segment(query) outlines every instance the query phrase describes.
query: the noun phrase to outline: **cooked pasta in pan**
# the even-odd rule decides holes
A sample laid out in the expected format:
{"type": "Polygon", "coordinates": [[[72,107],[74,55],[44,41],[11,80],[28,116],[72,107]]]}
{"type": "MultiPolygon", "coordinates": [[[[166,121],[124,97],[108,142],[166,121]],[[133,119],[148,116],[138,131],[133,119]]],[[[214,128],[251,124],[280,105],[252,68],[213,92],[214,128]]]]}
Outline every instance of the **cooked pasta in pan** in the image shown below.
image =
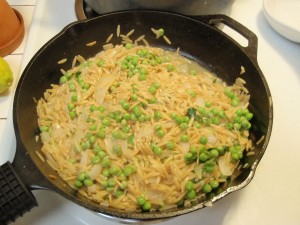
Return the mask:
{"type": "Polygon", "coordinates": [[[79,56],[75,59],[73,68],[64,72],[59,84],[53,84],[38,101],[37,109],[43,146],[41,151],[46,161],[57,173],[64,180],[81,194],[102,205],[123,210],[161,210],[169,208],[190,205],[195,201],[216,195],[223,191],[243,155],[252,151],[252,144],[249,135],[250,121],[253,115],[248,109],[250,97],[242,79],[238,78],[234,84],[230,86],[197,63],[175,52],[171,52],[157,47],[143,46],[128,43],[109,48],[86,60],[79,56]]]}

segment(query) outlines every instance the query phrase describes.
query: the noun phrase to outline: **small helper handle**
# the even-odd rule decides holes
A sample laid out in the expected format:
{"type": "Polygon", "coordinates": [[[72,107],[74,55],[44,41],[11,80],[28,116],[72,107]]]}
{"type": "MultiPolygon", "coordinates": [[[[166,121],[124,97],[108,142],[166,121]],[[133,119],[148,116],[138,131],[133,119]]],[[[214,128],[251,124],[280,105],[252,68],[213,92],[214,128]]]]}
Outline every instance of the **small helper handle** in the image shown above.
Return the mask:
{"type": "Polygon", "coordinates": [[[32,193],[30,192],[22,182],[14,170],[10,162],[7,162],[0,167],[0,225],[4,225],[9,223],[15,221],[15,219],[21,216],[25,213],[29,211],[34,207],[37,206],[36,200],[32,193]]]}
{"type": "MultiPolygon", "coordinates": [[[[233,19],[225,15],[217,14],[215,15],[196,16],[192,16],[192,18],[209,25],[215,26],[219,24],[223,24],[226,25],[235,31],[248,40],[248,46],[244,47],[240,45],[240,44],[227,34],[223,33],[227,36],[231,38],[236,44],[240,46],[250,59],[251,58],[256,64],[257,60],[257,56],[258,40],[256,35],[250,30],[240,23],[233,19]]],[[[219,31],[222,32],[222,30],[219,31]]]]}

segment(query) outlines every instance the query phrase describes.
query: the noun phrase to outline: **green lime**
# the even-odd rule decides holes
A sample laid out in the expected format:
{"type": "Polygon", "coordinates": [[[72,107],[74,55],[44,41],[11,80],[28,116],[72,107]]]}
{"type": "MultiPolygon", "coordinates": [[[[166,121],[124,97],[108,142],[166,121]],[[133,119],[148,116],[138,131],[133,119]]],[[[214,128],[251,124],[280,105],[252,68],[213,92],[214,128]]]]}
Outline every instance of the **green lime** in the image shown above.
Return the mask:
{"type": "Polygon", "coordinates": [[[0,57],[0,94],[4,92],[12,85],[13,81],[13,74],[11,69],[9,65],[4,59],[0,57]]]}

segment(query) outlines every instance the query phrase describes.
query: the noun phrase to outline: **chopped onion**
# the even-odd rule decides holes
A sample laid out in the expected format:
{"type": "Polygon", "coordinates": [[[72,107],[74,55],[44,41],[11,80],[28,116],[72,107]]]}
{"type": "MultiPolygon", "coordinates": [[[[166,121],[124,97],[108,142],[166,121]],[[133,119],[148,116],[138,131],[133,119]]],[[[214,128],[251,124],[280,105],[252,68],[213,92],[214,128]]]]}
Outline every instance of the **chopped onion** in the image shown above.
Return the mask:
{"type": "Polygon", "coordinates": [[[96,178],[101,172],[102,170],[102,166],[99,164],[97,164],[93,166],[89,172],[89,174],[92,180],[96,178]]]}
{"type": "Polygon", "coordinates": [[[196,173],[198,179],[202,179],[202,173],[203,167],[202,169],[202,164],[198,164],[200,165],[196,165],[194,168],[194,172],[196,173]]]}
{"type": "Polygon", "coordinates": [[[208,136],[208,143],[211,144],[215,144],[217,140],[216,136],[211,134],[211,135],[208,136]]]}
{"type": "Polygon", "coordinates": [[[224,155],[219,157],[218,162],[219,168],[222,174],[226,176],[230,176],[232,175],[234,170],[237,164],[232,162],[231,154],[230,152],[226,152],[224,155]]]}
{"type": "Polygon", "coordinates": [[[88,162],[88,156],[87,151],[82,151],[81,154],[81,158],[80,163],[81,169],[83,169],[87,166],[88,162]]]}
{"type": "Polygon", "coordinates": [[[50,136],[49,132],[41,132],[40,137],[41,135],[41,141],[44,143],[46,143],[50,141],[50,136]]]}
{"type": "Polygon", "coordinates": [[[197,99],[196,97],[195,104],[198,106],[200,106],[204,107],[205,106],[205,102],[203,98],[199,97],[197,99]]]}
{"type": "Polygon", "coordinates": [[[143,138],[143,137],[152,136],[154,132],[153,127],[149,125],[147,126],[141,127],[135,138],[137,139],[135,140],[139,140],[143,138]]]}
{"type": "Polygon", "coordinates": [[[164,194],[166,194],[161,192],[155,191],[149,189],[146,191],[146,195],[149,201],[150,200],[153,204],[162,205],[164,204],[162,199],[164,199],[164,194]]]}
{"type": "Polygon", "coordinates": [[[179,145],[183,153],[187,153],[188,152],[190,147],[190,143],[183,142],[182,141],[179,145]]]}
{"type": "Polygon", "coordinates": [[[102,104],[104,100],[106,94],[114,79],[114,76],[110,75],[106,75],[99,79],[95,86],[94,98],[96,99],[99,104],[102,104]]]}

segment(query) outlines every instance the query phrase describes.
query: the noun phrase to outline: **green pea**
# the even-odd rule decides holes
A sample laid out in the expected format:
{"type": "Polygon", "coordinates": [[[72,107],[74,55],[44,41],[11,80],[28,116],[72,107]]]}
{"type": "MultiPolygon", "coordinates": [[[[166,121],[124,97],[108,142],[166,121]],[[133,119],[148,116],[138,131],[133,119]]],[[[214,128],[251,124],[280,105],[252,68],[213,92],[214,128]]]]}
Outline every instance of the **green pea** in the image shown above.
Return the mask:
{"type": "Polygon", "coordinates": [[[142,115],[142,112],[140,107],[138,106],[134,106],[132,109],[133,112],[136,117],[138,117],[142,115]]]}
{"type": "Polygon", "coordinates": [[[233,123],[233,128],[234,128],[238,130],[242,129],[241,128],[241,124],[239,123],[233,123]]]}
{"type": "Polygon", "coordinates": [[[131,98],[134,102],[135,101],[138,99],[138,95],[134,93],[135,94],[132,94],[131,98]]]}
{"type": "Polygon", "coordinates": [[[192,191],[195,187],[194,188],[194,183],[191,181],[187,181],[187,183],[185,185],[185,190],[188,191],[192,191]]]}
{"type": "Polygon", "coordinates": [[[180,141],[183,142],[188,142],[189,140],[189,136],[185,134],[186,135],[182,135],[180,138],[180,141]]]}
{"type": "Polygon", "coordinates": [[[125,47],[128,49],[130,49],[134,46],[130,43],[126,43],[125,47]]]}
{"type": "Polygon", "coordinates": [[[135,166],[133,165],[128,165],[124,167],[123,170],[123,174],[127,177],[131,175],[131,174],[135,172],[135,166]]]}
{"type": "Polygon", "coordinates": [[[133,145],[134,143],[134,135],[132,134],[128,137],[127,142],[128,144],[133,145]]]}
{"type": "Polygon", "coordinates": [[[124,177],[119,187],[120,187],[120,189],[124,190],[128,188],[128,182],[126,180],[126,176],[124,176],[124,177]]]}
{"type": "Polygon", "coordinates": [[[175,115],[175,121],[177,124],[181,124],[183,121],[183,117],[177,115],[176,117],[175,115]]]}
{"type": "Polygon", "coordinates": [[[224,90],[224,94],[228,97],[232,99],[235,95],[234,94],[229,88],[225,88],[224,90]]]}
{"type": "Polygon", "coordinates": [[[118,198],[122,196],[124,193],[122,190],[118,190],[114,193],[114,197],[118,198]]]}
{"type": "Polygon", "coordinates": [[[247,112],[245,116],[247,120],[251,120],[253,117],[253,113],[248,112],[248,114],[247,112]]]}
{"type": "Polygon", "coordinates": [[[77,175],[77,180],[82,181],[84,181],[86,177],[85,178],[85,173],[83,172],[77,175]]]}
{"type": "Polygon", "coordinates": [[[113,146],[113,150],[116,155],[121,156],[122,154],[122,150],[121,145],[117,144],[113,146]]]}
{"type": "Polygon", "coordinates": [[[98,109],[100,112],[105,112],[105,110],[106,110],[104,106],[99,106],[98,109]]]}
{"type": "Polygon", "coordinates": [[[140,73],[138,78],[139,78],[140,81],[145,81],[146,79],[146,74],[142,73],[140,73]]]}
{"type": "Polygon", "coordinates": [[[217,148],[218,154],[220,155],[224,155],[225,154],[225,150],[224,147],[220,146],[218,147],[217,148]]]}
{"type": "Polygon", "coordinates": [[[185,161],[188,163],[192,162],[194,159],[193,154],[189,152],[185,154],[184,157],[185,161]]]}
{"type": "Polygon", "coordinates": [[[209,155],[213,158],[215,158],[219,156],[219,153],[217,149],[212,149],[211,151],[210,149],[209,155]]]}
{"type": "Polygon", "coordinates": [[[167,70],[168,72],[172,72],[175,71],[176,67],[175,69],[175,66],[170,64],[170,65],[167,66],[167,70]]]}
{"type": "Polygon", "coordinates": [[[83,183],[79,180],[75,180],[74,183],[74,187],[79,188],[83,186],[83,183]]]}
{"type": "Polygon", "coordinates": [[[203,162],[207,161],[209,159],[209,155],[207,153],[203,152],[204,153],[200,153],[199,158],[200,161],[203,162]]]}
{"type": "Polygon", "coordinates": [[[71,97],[72,102],[74,102],[78,101],[78,97],[77,94],[73,94],[71,97]]]}
{"type": "Polygon", "coordinates": [[[68,103],[67,107],[69,111],[71,111],[75,109],[75,105],[72,103],[68,103]]]}
{"type": "Polygon", "coordinates": [[[96,152],[96,154],[100,152],[101,151],[102,151],[101,147],[97,145],[94,145],[93,150],[95,154],[96,152]]]}
{"type": "Polygon", "coordinates": [[[226,122],[226,127],[228,130],[232,130],[234,127],[232,123],[228,122],[227,124],[226,122]]]}
{"type": "Polygon", "coordinates": [[[237,98],[233,98],[231,101],[231,105],[235,107],[239,105],[239,100],[237,98]]]}
{"type": "Polygon", "coordinates": [[[49,127],[47,126],[42,126],[39,128],[41,132],[49,132],[49,127]]]}
{"type": "Polygon", "coordinates": [[[205,193],[210,193],[212,190],[212,186],[211,188],[210,184],[206,183],[208,184],[204,184],[202,188],[202,191],[205,193]]]}
{"type": "Polygon", "coordinates": [[[156,90],[157,90],[155,86],[151,85],[153,86],[150,86],[148,90],[150,94],[155,94],[156,90]]]}
{"type": "Polygon", "coordinates": [[[115,187],[116,183],[116,180],[114,179],[108,179],[107,182],[107,187],[115,187]]]}
{"type": "Polygon", "coordinates": [[[83,88],[84,90],[88,90],[90,87],[91,86],[87,83],[84,83],[83,88]]]}
{"type": "Polygon", "coordinates": [[[100,163],[101,160],[99,156],[94,156],[91,160],[92,164],[96,164],[100,163]]]}
{"type": "Polygon", "coordinates": [[[155,59],[151,59],[150,63],[152,66],[156,66],[157,65],[157,61],[155,59]]]}
{"type": "Polygon", "coordinates": [[[92,135],[89,137],[89,140],[90,144],[94,144],[95,143],[97,139],[96,136],[92,135]]]}
{"type": "Polygon", "coordinates": [[[215,189],[219,187],[219,182],[216,180],[214,180],[209,183],[212,189],[215,189]]]}
{"type": "Polygon", "coordinates": [[[212,103],[209,101],[205,101],[205,107],[207,107],[207,108],[211,107],[212,103]]]}
{"type": "Polygon", "coordinates": [[[109,171],[111,175],[117,175],[121,174],[122,171],[121,170],[118,166],[114,166],[110,168],[109,171]]]}
{"type": "Polygon", "coordinates": [[[102,129],[98,132],[97,132],[96,136],[102,139],[104,139],[106,137],[106,133],[104,129],[102,129]]]}
{"type": "Polygon", "coordinates": [[[104,60],[101,60],[97,62],[97,65],[98,67],[102,67],[104,64],[105,63],[104,60]]]}
{"type": "Polygon", "coordinates": [[[158,130],[157,133],[158,137],[161,137],[161,139],[164,135],[165,137],[165,131],[161,129],[162,130],[158,130]]]}
{"type": "Polygon", "coordinates": [[[124,115],[123,113],[123,119],[125,119],[127,121],[131,119],[131,115],[129,113],[125,113],[124,115]]]}
{"type": "Polygon", "coordinates": [[[180,124],[180,128],[183,132],[184,131],[188,129],[188,124],[184,122],[180,124]]]}
{"type": "Polygon", "coordinates": [[[89,186],[93,185],[93,181],[90,179],[85,179],[83,183],[84,183],[85,186],[89,186]]]}
{"type": "Polygon", "coordinates": [[[145,115],[145,121],[150,121],[151,119],[151,115],[145,115]]]}
{"type": "Polygon", "coordinates": [[[107,117],[102,120],[102,125],[107,126],[109,126],[111,123],[110,119],[107,117]]]}
{"type": "Polygon", "coordinates": [[[63,77],[60,77],[59,83],[62,84],[67,82],[68,80],[69,79],[65,76],[61,76],[63,77]]]}
{"type": "Polygon", "coordinates": [[[192,90],[188,90],[187,92],[191,97],[195,98],[197,96],[196,92],[195,92],[192,90]]]}
{"type": "Polygon", "coordinates": [[[166,144],[166,148],[170,150],[174,150],[175,146],[175,143],[172,141],[168,141],[166,144]]]}
{"type": "Polygon", "coordinates": [[[128,109],[129,111],[130,105],[131,104],[126,101],[121,104],[121,105],[123,109],[127,111],[128,109]]]}
{"type": "Polygon", "coordinates": [[[232,152],[234,153],[231,153],[231,156],[234,161],[238,161],[240,159],[240,155],[236,152],[232,152]]]}
{"type": "Polygon", "coordinates": [[[132,113],[130,116],[132,117],[130,119],[133,121],[137,121],[137,116],[136,115],[132,113]]]}
{"type": "Polygon", "coordinates": [[[199,149],[198,150],[197,146],[191,146],[189,150],[193,155],[198,155],[199,149]]]}
{"type": "Polygon", "coordinates": [[[143,196],[141,195],[137,197],[137,204],[143,206],[145,204],[146,200],[147,199],[143,196]]]}
{"type": "Polygon", "coordinates": [[[123,125],[122,127],[122,131],[125,133],[129,133],[131,131],[131,127],[128,125],[123,125]]]}
{"type": "Polygon", "coordinates": [[[193,69],[189,71],[189,74],[193,76],[196,76],[197,74],[196,70],[193,69]]]}
{"type": "Polygon", "coordinates": [[[76,87],[74,83],[70,83],[69,85],[69,89],[71,92],[76,90],[76,87]]]}
{"type": "Polygon", "coordinates": [[[100,150],[97,154],[97,155],[100,159],[101,160],[105,157],[107,156],[106,152],[102,150],[100,150]]]}
{"type": "Polygon", "coordinates": [[[164,34],[164,30],[165,29],[161,28],[158,30],[158,34],[161,36],[165,35],[164,34]]]}
{"type": "Polygon", "coordinates": [[[103,159],[101,163],[102,166],[107,168],[108,167],[111,165],[111,160],[107,157],[103,158],[103,159]]]}
{"type": "Polygon", "coordinates": [[[186,195],[186,198],[189,200],[194,199],[196,196],[196,191],[194,190],[190,190],[192,191],[188,191],[186,195]]]}
{"type": "Polygon", "coordinates": [[[149,104],[153,104],[157,103],[157,99],[156,98],[152,98],[148,100],[149,104]]]}
{"type": "Polygon", "coordinates": [[[206,161],[204,167],[204,171],[208,173],[212,173],[214,170],[214,162],[213,162],[209,160],[210,161],[206,161]]]}
{"type": "Polygon", "coordinates": [[[187,125],[190,121],[190,118],[188,116],[184,116],[183,119],[183,123],[187,123],[187,125]]]}
{"type": "Polygon", "coordinates": [[[246,120],[247,121],[242,121],[241,124],[242,127],[246,129],[250,127],[251,126],[249,122],[246,120]]]}
{"type": "Polygon", "coordinates": [[[195,121],[193,125],[194,125],[194,127],[199,129],[200,127],[201,129],[201,124],[199,122],[195,121]]]}
{"type": "MultiPolygon", "coordinates": [[[[102,172],[103,176],[108,177],[110,176],[110,172],[109,169],[104,169],[102,172]]],[[[105,183],[105,187],[107,187],[107,180],[105,183]]]]}
{"type": "Polygon", "coordinates": [[[92,124],[89,129],[92,131],[98,130],[97,129],[97,124],[92,124]]]}
{"type": "Polygon", "coordinates": [[[85,141],[81,143],[81,148],[84,150],[88,149],[89,147],[90,149],[90,143],[87,141],[85,141]]]}
{"type": "Polygon", "coordinates": [[[158,111],[157,110],[154,114],[154,118],[156,121],[161,119],[162,117],[162,113],[158,111]]]}
{"type": "Polygon", "coordinates": [[[200,137],[199,143],[200,142],[202,144],[207,144],[208,142],[208,138],[204,136],[200,137]]]}
{"type": "Polygon", "coordinates": [[[144,211],[149,211],[150,210],[152,206],[150,201],[146,201],[143,205],[142,207],[144,211]]]}
{"type": "Polygon", "coordinates": [[[142,115],[138,117],[138,121],[140,122],[144,122],[145,120],[145,115],[142,115]]]}
{"type": "Polygon", "coordinates": [[[162,148],[160,147],[155,147],[153,150],[154,154],[158,156],[160,156],[162,153],[162,148]]]}
{"type": "Polygon", "coordinates": [[[116,130],[112,132],[112,136],[116,139],[120,139],[121,134],[119,130],[116,130]]]}

